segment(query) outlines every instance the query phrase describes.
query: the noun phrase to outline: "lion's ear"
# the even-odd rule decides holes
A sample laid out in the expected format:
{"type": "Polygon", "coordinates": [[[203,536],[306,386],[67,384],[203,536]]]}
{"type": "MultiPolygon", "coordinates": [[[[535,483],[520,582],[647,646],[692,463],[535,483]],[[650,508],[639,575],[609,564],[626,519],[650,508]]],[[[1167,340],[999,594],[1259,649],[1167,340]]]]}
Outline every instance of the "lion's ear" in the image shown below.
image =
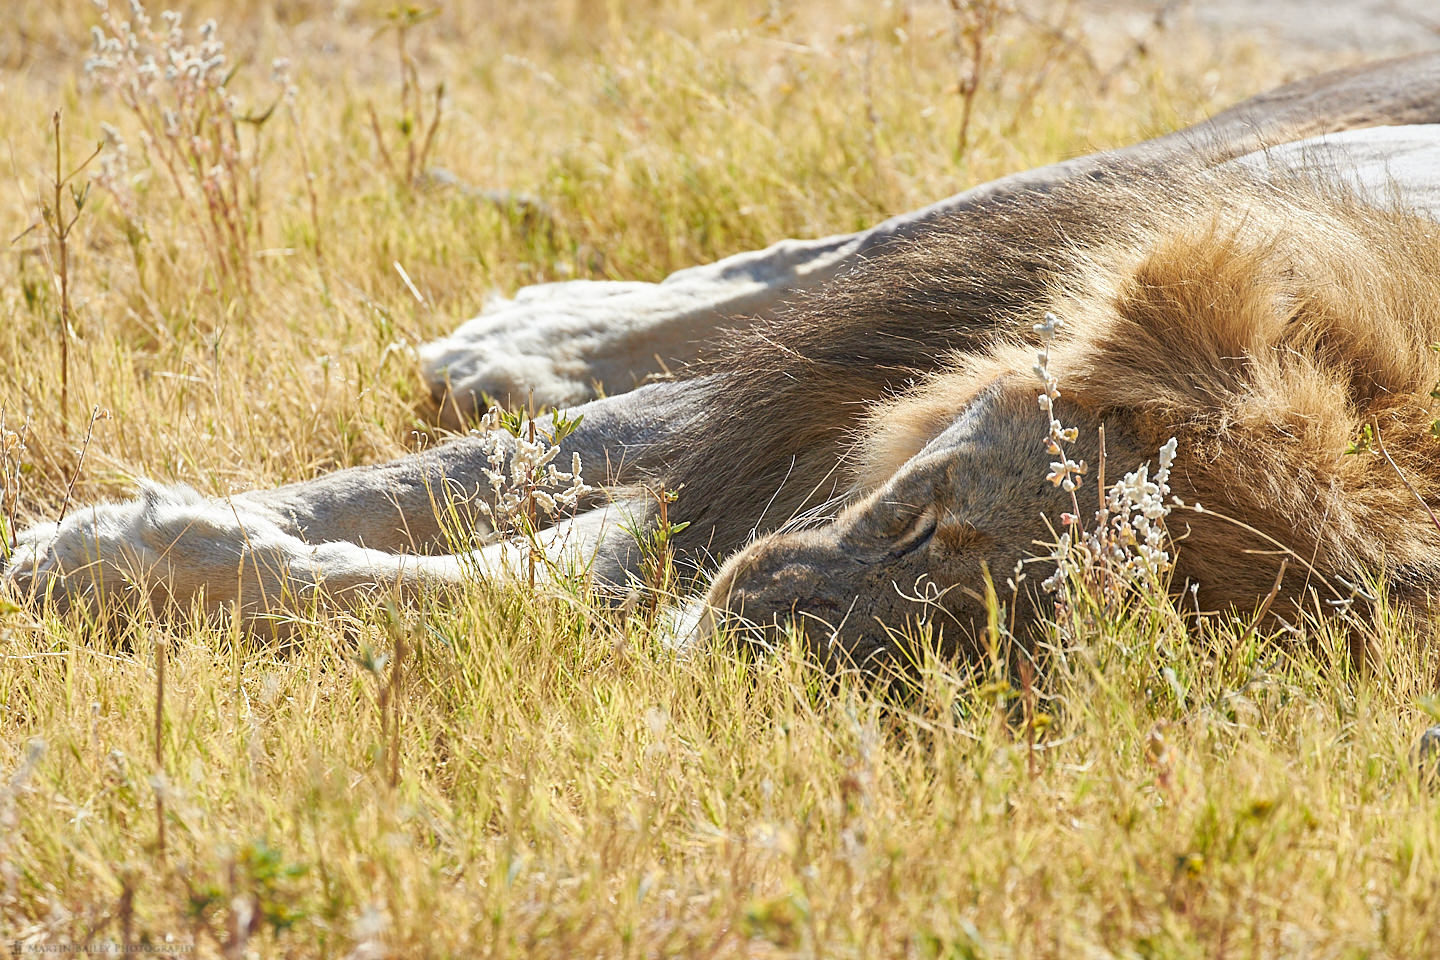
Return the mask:
{"type": "Polygon", "coordinates": [[[1001,348],[986,354],[958,354],[951,358],[949,367],[912,385],[904,392],[871,404],[846,458],[851,477],[859,493],[880,487],[950,426],[977,397],[1030,354],[1026,351],[1001,348]]]}

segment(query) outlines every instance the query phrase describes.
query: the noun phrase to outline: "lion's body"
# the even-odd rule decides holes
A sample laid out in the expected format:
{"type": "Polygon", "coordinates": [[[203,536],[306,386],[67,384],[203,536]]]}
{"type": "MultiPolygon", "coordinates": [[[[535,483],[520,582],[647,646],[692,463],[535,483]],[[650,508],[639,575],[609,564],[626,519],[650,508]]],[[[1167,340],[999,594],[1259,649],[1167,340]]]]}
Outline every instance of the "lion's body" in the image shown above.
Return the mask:
{"type": "MultiPolygon", "coordinates": [[[[822,287],[769,290],[765,315],[748,319],[678,379],[584,405],[583,428],[564,444],[621,497],[640,486],[681,488],[673,519],[688,521],[680,544],[695,562],[730,556],[711,591],[713,605],[761,618],[809,613],[858,649],[883,645],[887,626],[911,614],[910,595],[938,596],[962,630],[978,619],[982,577],[1036,553],[1070,500],[1045,479],[1048,421],[1037,406],[1032,325],[1048,309],[1067,321],[1050,363],[1064,393],[1055,412],[1079,431],[1073,454],[1096,463],[1101,425],[1112,477],[1148,458],[1172,435],[1180,442],[1172,483],[1178,494],[1210,509],[1184,516],[1177,574],[1211,607],[1252,606],[1274,583],[1281,550],[1293,561],[1285,596],[1378,573],[1407,601],[1422,606],[1440,577],[1440,537],[1426,506],[1440,505],[1440,462],[1430,432],[1440,336],[1440,243],[1434,221],[1396,208],[1440,206],[1440,140],[1432,126],[1412,134],[1435,151],[1393,184],[1395,196],[1374,195],[1390,134],[1370,142],[1370,197],[1284,174],[1314,168],[1298,153],[1267,173],[1264,153],[1230,164],[1264,133],[1286,136],[1386,123],[1440,124],[1440,56],[1335,75],[1257,98],[1194,132],[981,187],[865,238],[822,287]],[[1386,454],[1346,456],[1345,449],[1367,423],[1386,454]],[[798,516],[807,528],[774,532],[798,516]]],[[[148,601],[265,610],[279,597],[320,589],[339,602],[374,586],[408,589],[506,568],[504,543],[457,558],[441,518],[474,517],[475,500],[488,495],[485,445],[470,437],[409,458],[219,502],[156,488],[141,501],[79,510],[63,526],[30,530],[5,577],[21,588],[94,598],[148,580],[148,601]]],[[[613,513],[647,508],[644,499],[592,509],[547,535],[553,549],[592,556],[595,576],[623,591],[641,564],[632,534],[613,513]]]]}
{"type": "MultiPolygon", "coordinates": [[[[1372,205],[1328,185],[1199,171],[1146,182],[1135,177],[1011,202],[984,217],[994,232],[937,229],[850,276],[843,291],[808,306],[815,318],[790,317],[786,350],[765,349],[785,325],[754,331],[721,362],[745,373],[726,384],[736,418],[714,444],[703,432],[688,455],[677,450],[670,482],[701,490],[694,517],[754,515],[736,476],[765,474],[794,491],[778,498],[787,514],[838,488],[855,504],[828,527],[761,539],[730,564],[711,597],[752,619],[806,613],[864,644],[884,642],[882,625],[900,622],[918,585],[958,589],[943,605],[966,626],[984,618],[982,564],[1003,575],[1050,540],[1072,500],[1047,480],[1046,417],[1037,404],[1035,321],[1052,311],[1066,322],[1048,365],[1061,387],[1056,416],[1081,427],[1072,455],[1098,463],[1097,425],[1104,424],[1111,481],[1177,438],[1173,491],[1206,510],[1176,513],[1177,585],[1196,584],[1202,606],[1250,608],[1271,589],[1284,559],[1283,598],[1299,602],[1312,586],[1326,599],[1349,596],[1345,586],[1378,574],[1406,601],[1424,605],[1440,580],[1440,534],[1428,511],[1440,505],[1440,442],[1430,431],[1440,406],[1431,396],[1440,376],[1440,225],[1425,217],[1372,205]],[[769,398],[824,397],[829,418],[774,422],[754,415],[769,398]],[[939,529],[921,546],[904,550],[908,533],[928,510],[939,529]],[[1345,452],[1368,425],[1376,442],[1363,456],[1345,452]],[[985,427],[946,436],[973,411],[984,411],[985,427]],[[829,469],[847,447],[851,461],[843,477],[829,469]]],[[[1094,478],[1080,501],[1095,509],[1094,478]]],[[[736,537],[723,522],[700,525],[736,537]]]]}

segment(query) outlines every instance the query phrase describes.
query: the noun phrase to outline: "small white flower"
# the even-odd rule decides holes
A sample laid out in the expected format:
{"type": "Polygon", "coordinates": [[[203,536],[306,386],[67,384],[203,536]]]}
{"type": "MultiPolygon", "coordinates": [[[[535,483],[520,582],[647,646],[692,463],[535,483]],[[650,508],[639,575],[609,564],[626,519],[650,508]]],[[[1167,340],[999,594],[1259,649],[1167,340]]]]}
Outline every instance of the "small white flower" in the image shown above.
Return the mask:
{"type": "Polygon", "coordinates": [[[1061,329],[1064,325],[1064,321],[1052,312],[1047,312],[1044,316],[1042,323],[1036,324],[1033,328],[1034,332],[1038,334],[1046,341],[1053,340],[1057,330],[1061,329]]]}
{"type": "MultiPolygon", "coordinates": [[[[1172,437],[1159,449],[1158,466],[1152,478],[1148,463],[1118,479],[1107,491],[1092,528],[1084,530],[1076,513],[1063,513],[1060,524],[1066,529],[1049,556],[1056,564],[1055,572],[1041,584],[1048,591],[1061,593],[1061,603],[1068,604],[1064,590],[1070,583],[1089,583],[1118,596],[1133,587],[1158,585],[1172,565],[1171,555],[1165,548],[1168,535],[1163,522],[1174,505],[1180,505],[1179,498],[1169,499],[1169,472],[1177,456],[1178,440],[1172,437]]],[[[1065,451],[1065,445],[1078,441],[1078,428],[1064,426],[1055,414],[1056,401],[1060,398],[1057,379],[1049,372],[1049,347],[1064,321],[1049,312],[1033,329],[1043,341],[1033,371],[1044,387],[1037,400],[1048,421],[1045,448],[1052,458],[1045,479],[1072,495],[1088,470],[1084,461],[1074,462],[1065,451]]]]}

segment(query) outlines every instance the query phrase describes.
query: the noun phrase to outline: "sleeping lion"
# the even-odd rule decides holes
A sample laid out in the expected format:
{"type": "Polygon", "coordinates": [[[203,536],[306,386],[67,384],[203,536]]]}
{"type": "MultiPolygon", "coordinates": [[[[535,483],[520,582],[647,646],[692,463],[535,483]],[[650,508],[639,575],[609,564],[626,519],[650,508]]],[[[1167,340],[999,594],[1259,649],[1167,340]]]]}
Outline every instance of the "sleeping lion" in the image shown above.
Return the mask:
{"type": "MultiPolygon", "coordinates": [[[[655,521],[657,490],[679,491],[667,508],[679,554],[712,576],[705,625],[736,616],[759,625],[797,618],[817,644],[859,660],[885,651],[894,629],[926,608],[951,648],[961,651],[986,618],[985,585],[1030,560],[1037,583],[1064,516],[1094,501],[1099,477],[1056,475],[1053,419],[1064,423],[1063,463],[1110,464],[1110,481],[1146,462],[1168,474],[1173,590],[1192,589],[1202,610],[1253,609],[1267,595],[1275,613],[1378,577],[1405,608],[1427,611],[1440,579],[1440,448],[1433,433],[1440,357],[1440,77],[1440,57],[1425,56],[1327,75],[1259,96],[1195,128],[1132,147],[1014,175],[851,236],[789,242],[650,284],[567,284],[528,291],[423,351],[440,412],[455,423],[474,413],[484,395],[565,406],[580,428],[560,441],[559,464],[578,456],[593,490],[538,538],[552,564],[583,563],[600,586],[623,598],[645,562],[634,531],[655,521]],[[680,375],[594,400],[596,380],[615,388],[652,372],[654,353],[686,361],[680,375]]],[[[376,590],[409,592],[479,576],[510,576],[527,562],[521,545],[495,537],[484,510],[497,494],[485,469],[499,452],[492,433],[462,437],[410,457],[216,502],[184,488],[145,485],[138,500],[90,507],[25,532],[3,575],[11,590],[56,604],[201,605],[251,616],[312,596],[343,607],[376,590]]],[[[1046,613],[1046,600],[1021,591],[1014,614],[1021,625],[1046,613]]]]}

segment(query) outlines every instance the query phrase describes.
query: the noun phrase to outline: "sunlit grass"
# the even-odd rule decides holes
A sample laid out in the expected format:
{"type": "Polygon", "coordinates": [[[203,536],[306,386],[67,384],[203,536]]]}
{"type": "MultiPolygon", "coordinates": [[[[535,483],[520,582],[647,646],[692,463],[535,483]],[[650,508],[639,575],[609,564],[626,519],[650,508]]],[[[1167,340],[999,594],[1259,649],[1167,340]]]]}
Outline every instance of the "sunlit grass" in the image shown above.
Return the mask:
{"type": "Polygon", "coordinates": [[[1244,638],[1241,627],[1188,634],[1172,611],[1143,615],[1054,661],[1035,694],[1048,721],[1033,745],[1022,729],[1021,691],[933,660],[895,683],[821,675],[794,651],[747,664],[725,647],[677,660],[634,626],[599,620],[590,604],[478,588],[392,620],[385,612],[303,626],[283,649],[202,627],[93,631],[59,623],[9,627],[3,686],[11,769],[43,737],[43,754],[5,794],[6,858],[14,885],[5,916],[15,934],[69,938],[174,935],[216,951],[242,897],[263,917],[252,943],[263,954],[345,952],[369,929],[399,956],[501,952],[583,955],[625,951],[738,954],[773,946],[826,956],[846,953],[1071,956],[1087,947],[1161,955],[1292,954],[1348,945],[1422,957],[1433,933],[1440,803],[1420,785],[1409,750],[1435,665],[1401,629],[1372,636],[1374,671],[1353,670],[1341,638],[1322,632],[1279,644],[1244,638]],[[164,738],[166,850],[156,848],[153,725],[156,643],[167,643],[164,738]],[[396,737],[400,778],[392,789],[379,703],[396,637],[407,645],[396,737]],[[257,867],[257,851],[272,851],[290,871],[257,867]]]}

